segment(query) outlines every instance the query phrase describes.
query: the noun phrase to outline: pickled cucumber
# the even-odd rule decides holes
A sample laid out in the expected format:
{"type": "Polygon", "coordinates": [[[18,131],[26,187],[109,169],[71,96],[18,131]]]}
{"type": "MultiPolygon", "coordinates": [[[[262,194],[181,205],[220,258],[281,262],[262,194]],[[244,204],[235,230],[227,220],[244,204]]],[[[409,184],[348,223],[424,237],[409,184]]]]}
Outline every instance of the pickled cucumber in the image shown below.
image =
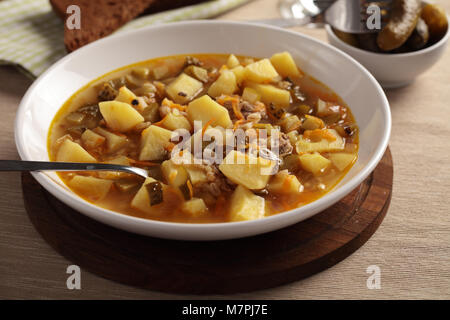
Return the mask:
{"type": "Polygon", "coordinates": [[[427,25],[424,20],[420,18],[418,21],[415,29],[411,36],[406,43],[408,47],[414,50],[418,50],[424,48],[427,44],[429,40],[429,29],[427,25]]]}
{"type": "Polygon", "coordinates": [[[358,41],[355,35],[350,33],[348,33],[335,29],[333,29],[333,31],[338,38],[344,42],[352,46],[357,47],[358,47],[358,41]]]}
{"type": "Polygon", "coordinates": [[[377,42],[379,48],[384,51],[390,51],[400,47],[404,44],[411,35],[415,29],[416,25],[421,13],[421,0],[393,0],[390,16],[388,23],[381,31],[378,35],[377,42]]]}
{"type": "Polygon", "coordinates": [[[378,47],[377,42],[377,34],[373,33],[369,33],[367,34],[361,34],[357,35],[358,42],[361,49],[377,53],[381,51],[378,47]]]}
{"type": "Polygon", "coordinates": [[[426,4],[422,10],[421,17],[425,22],[428,26],[430,37],[434,40],[439,40],[444,36],[447,31],[448,27],[448,22],[445,11],[437,5],[430,4],[426,4]]]}

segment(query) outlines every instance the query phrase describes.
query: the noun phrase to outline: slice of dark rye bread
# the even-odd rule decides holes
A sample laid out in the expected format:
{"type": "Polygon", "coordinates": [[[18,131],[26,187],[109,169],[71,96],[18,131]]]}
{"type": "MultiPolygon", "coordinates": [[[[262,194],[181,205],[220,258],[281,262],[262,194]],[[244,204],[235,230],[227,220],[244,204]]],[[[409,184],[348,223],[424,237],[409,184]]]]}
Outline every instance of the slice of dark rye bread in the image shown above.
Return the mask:
{"type": "Polygon", "coordinates": [[[54,10],[64,21],[69,16],[66,12],[68,6],[73,5],[79,6],[81,10],[81,29],[69,30],[65,23],[64,42],[68,52],[74,51],[80,47],[110,34],[129,21],[142,14],[153,13],[178,7],[203,2],[207,0],[107,0],[49,0],[54,10]]]}

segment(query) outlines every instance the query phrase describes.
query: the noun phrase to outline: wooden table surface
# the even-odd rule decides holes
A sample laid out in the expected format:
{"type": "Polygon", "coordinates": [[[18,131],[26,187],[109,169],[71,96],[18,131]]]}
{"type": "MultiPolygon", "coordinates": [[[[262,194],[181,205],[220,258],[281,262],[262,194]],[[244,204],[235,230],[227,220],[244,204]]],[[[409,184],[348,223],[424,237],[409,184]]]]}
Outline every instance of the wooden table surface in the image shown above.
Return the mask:
{"type": "MultiPolygon", "coordinates": [[[[394,160],[394,186],[392,202],[386,218],[374,236],[361,248],[348,258],[330,269],[304,280],[268,290],[228,296],[210,296],[201,298],[238,299],[368,299],[450,298],[450,203],[448,199],[450,186],[450,47],[443,58],[430,70],[409,87],[387,91],[393,118],[393,127],[390,145],[394,160]],[[366,284],[368,276],[366,269],[372,265],[379,266],[381,273],[381,288],[369,290],[366,284]]],[[[81,290],[68,290],[66,286],[66,269],[71,263],[49,247],[31,225],[24,208],[21,190],[20,173],[0,173],[0,298],[27,299],[176,299],[199,297],[164,294],[143,290],[118,284],[81,270],[81,290]]],[[[13,126],[16,109],[31,81],[11,67],[0,67],[0,159],[18,159],[14,139],[13,126]]],[[[278,16],[275,0],[257,0],[219,18],[235,20],[278,16]]],[[[324,30],[297,28],[299,32],[311,35],[325,41],[324,30]]],[[[437,0],[445,9],[450,13],[450,2],[446,0],[437,0]]]]}

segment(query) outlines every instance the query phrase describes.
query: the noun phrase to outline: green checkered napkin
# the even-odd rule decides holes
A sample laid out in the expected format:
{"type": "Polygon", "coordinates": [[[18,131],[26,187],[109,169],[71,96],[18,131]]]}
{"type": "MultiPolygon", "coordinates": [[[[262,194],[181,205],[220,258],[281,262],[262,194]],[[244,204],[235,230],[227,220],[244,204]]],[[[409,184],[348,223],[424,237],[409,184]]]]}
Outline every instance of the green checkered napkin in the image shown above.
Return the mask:
{"type": "MultiPolygon", "coordinates": [[[[48,0],[2,0],[0,4],[0,64],[9,64],[17,66],[30,77],[37,77],[52,64],[66,54],[63,41],[63,23],[52,10],[48,0]]],[[[209,2],[137,18],[115,32],[119,33],[125,30],[136,29],[150,25],[185,20],[209,18],[218,15],[250,0],[215,0],[209,2]]]]}

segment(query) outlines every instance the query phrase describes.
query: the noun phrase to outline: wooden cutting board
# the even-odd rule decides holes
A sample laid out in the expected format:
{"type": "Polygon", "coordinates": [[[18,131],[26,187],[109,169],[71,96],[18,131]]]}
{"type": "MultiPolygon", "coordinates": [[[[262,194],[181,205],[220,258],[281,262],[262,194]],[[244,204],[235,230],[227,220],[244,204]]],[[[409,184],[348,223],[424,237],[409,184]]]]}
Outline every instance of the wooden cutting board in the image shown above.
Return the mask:
{"type": "Polygon", "coordinates": [[[22,183],[25,205],[30,219],[43,238],[57,251],[82,269],[111,280],[130,285],[164,292],[194,294],[215,294],[245,292],[272,287],[298,280],[329,268],[347,257],[364,244],[376,230],[385,216],[390,203],[393,180],[393,163],[389,148],[374,172],[350,194],[333,206],[305,221],[277,231],[254,237],[227,241],[197,242],[165,240],[141,236],[118,230],[95,221],[75,211],[52,196],[27,173],[22,175],[22,183]]]}

